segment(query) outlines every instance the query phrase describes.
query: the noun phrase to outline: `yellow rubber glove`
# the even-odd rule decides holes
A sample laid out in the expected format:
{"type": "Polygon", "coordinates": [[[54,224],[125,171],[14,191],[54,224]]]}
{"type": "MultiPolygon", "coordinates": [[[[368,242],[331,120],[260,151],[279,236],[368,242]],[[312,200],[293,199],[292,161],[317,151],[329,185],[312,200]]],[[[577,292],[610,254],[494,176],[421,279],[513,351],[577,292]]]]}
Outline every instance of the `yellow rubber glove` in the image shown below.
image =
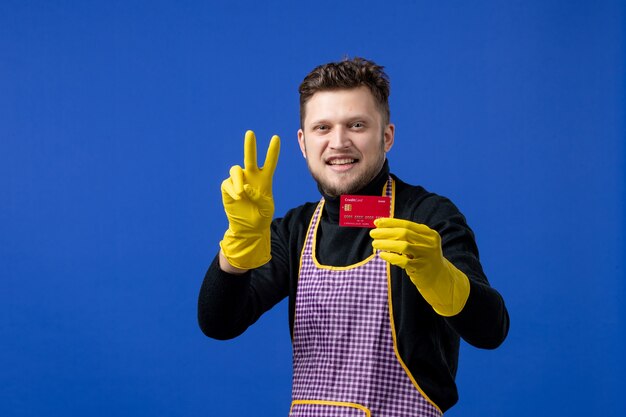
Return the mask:
{"type": "Polygon", "coordinates": [[[469,295],[470,285],[467,276],[443,257],[440,234],[425,225],[406,220],[390,218],[380,218],[374,221],[376,228],[370,231],[370,235],[373,239],[373,247],[381,251],[380,257],[390,263],[403,268],[424,298],[438,314],[449,317],[457,314],[463,309],[469,295]]]}
{"type": "Polygon", "coordinates": [[[237,165],[230,168],[230,177],[222,182],[221,189],[224,208],[229,222],[229,227],[220,243],[221,250],[231,266],[242,269],[251,269],[256,268],[268,262],[271,258],[270,227],[274,212],[274,205],[272,193],[272,179],[277,163],[280,147],[280,140],[278,136],[273,136],[270,142],[263,168],[257,166],[256,138],[253,131],[247,131],[245,135],[244,150],[244,169],[237,165]]]}

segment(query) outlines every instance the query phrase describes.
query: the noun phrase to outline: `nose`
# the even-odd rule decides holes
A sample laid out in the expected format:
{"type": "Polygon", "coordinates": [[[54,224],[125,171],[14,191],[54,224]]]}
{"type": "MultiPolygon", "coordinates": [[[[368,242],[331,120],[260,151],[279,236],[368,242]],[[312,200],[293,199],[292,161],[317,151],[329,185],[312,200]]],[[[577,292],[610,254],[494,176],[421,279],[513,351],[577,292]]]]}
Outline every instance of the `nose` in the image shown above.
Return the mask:
{"type": "Polygon", "coordinates": [[[351,143],[349,136],[349,132],[343,127],[337,127],[333,131],[329,140],[329,147],[333,149],[344,149],[350,147],[351,143]]]}

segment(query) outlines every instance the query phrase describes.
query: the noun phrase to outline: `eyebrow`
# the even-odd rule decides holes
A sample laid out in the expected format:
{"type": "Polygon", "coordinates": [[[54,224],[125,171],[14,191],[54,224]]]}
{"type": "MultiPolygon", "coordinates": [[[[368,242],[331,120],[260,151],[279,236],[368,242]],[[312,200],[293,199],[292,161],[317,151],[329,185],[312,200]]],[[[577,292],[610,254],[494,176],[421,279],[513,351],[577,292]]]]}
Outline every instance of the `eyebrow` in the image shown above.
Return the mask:
{"type": "MultiPolygon", "coordinates": [[[[356,121],[372,121],[373,119],[372,117],[367,115],[368,114],[358,114],[360,115],[355,115],[341,121],[341,123],[348,123],[356,121]]],[[[332,124],[329,119],[323,118],[319,119],[317,119],[313,121],[306,123],[307,125],[328,124],[332,124]]]]}

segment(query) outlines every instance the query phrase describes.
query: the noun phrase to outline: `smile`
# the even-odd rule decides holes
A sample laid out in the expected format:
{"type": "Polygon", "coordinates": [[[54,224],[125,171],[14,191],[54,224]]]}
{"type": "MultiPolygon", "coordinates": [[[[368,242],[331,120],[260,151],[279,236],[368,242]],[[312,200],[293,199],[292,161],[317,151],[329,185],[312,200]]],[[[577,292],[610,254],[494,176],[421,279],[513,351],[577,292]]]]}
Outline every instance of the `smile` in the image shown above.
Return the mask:
{"type": "Polygon", "coordinates": [[[349,159],[345,158],[347,159],[335,159],[328,161],[327,160],[327,164],[332,165],[340,165],[353,164],[358,161],[355,159],[349,159]]]}

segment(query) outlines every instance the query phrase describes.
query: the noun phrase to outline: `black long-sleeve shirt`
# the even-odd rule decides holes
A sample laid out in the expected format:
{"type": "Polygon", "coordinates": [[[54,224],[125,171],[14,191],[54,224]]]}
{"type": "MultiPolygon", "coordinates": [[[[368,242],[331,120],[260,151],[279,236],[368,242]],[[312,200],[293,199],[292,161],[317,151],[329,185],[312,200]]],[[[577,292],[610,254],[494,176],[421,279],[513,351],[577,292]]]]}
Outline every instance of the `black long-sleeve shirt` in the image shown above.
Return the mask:
{"type": "MultiPolygon", "coordinates": [[[[441,235],[443,256],[468,276],[470,283],[469,297],[462,311],[454,317],[444,317],[437,314],[420,294],[403,269],[391,265],[391,285],[394,320],[399,353],[408,369],[427,396],[444,412],[457,402],[458,396],[455,382],[460,338],[477,347],[491,349],[500,345],[508,333],[509,317],[503,300],[499,293],[490,286],[482,270],[473,233],[467,225],[464,217],[450,200],[426,191],[422,187],[409,185],[392,175],[396,183],[394,217],[425,224],[441,235]]],[[[207,336],[218,339],[231,339],[242,333],[262,315],[285,297],[289,296],[289,324],[293,333],[296,294],[301,253],[309,223],[317,203],[307,203],[289,211],[284,218],[274,219],[271,230],[272,260],[263,266],[240,275],[230,275],[219,268],[218,255],[209,267],[200,291],[198,306],[198,318],[201,329],[207,336]]],[[[317,233],[316,257],[324,265],[349,266],[366,258],[373,253],[368,229],[339,227],[339,198],[325,196],[326,201],[317,233]]],[[[355,195],[380,195],[390,172],[386,163],[374,180],[355,195]]]]}

